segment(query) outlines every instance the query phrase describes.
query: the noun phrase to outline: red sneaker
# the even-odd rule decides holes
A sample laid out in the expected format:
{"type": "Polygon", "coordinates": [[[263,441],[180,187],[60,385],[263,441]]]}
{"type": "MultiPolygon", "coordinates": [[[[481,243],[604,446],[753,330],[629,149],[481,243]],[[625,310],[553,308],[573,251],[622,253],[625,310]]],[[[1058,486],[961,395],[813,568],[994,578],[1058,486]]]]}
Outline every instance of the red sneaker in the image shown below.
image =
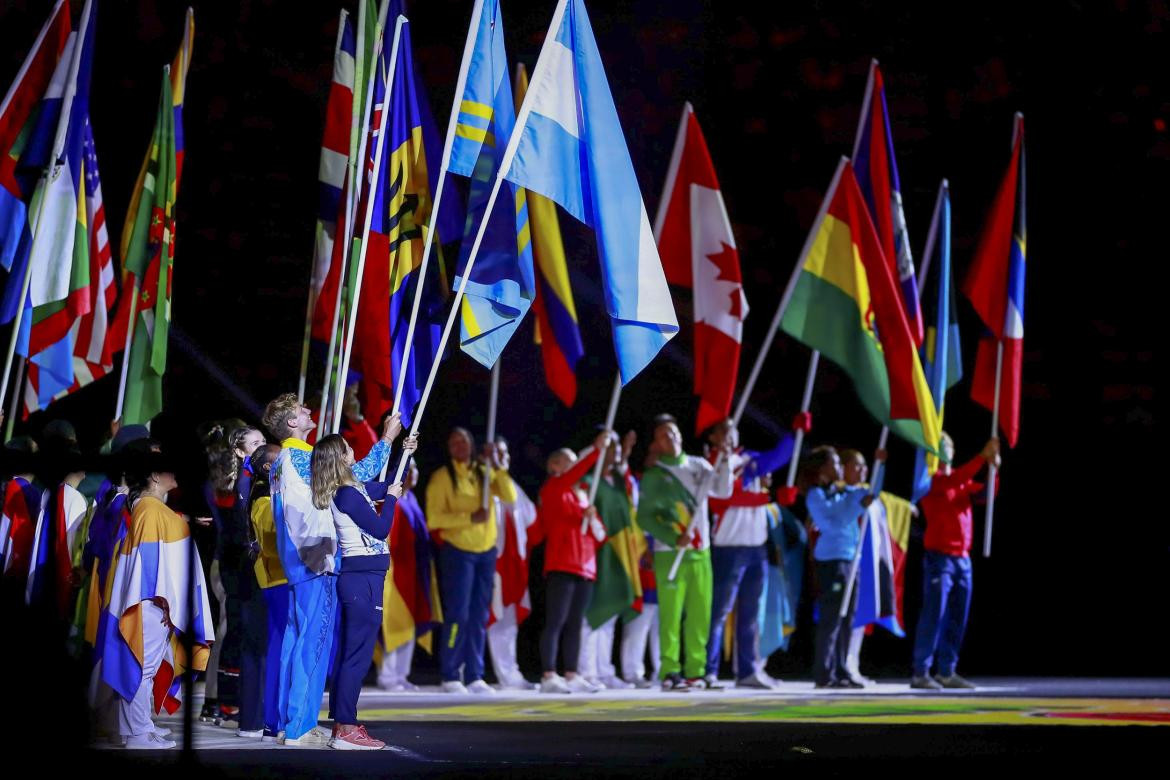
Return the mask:
{"type": "Polygon", "coordinates": [[[340,732],[329,741],[329,747],[341,750],[382,750],[385,746],[385,742],[373,738],[369,736],[364,726],[358,726],[345,733],[340,732]]]}

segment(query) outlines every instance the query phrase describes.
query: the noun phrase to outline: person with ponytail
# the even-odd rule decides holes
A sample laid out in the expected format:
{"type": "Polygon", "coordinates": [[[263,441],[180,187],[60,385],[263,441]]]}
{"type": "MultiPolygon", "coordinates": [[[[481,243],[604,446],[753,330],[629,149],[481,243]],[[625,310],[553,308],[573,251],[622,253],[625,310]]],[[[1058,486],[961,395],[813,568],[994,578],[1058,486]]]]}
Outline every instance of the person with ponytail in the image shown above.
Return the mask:
{"type": "MultiPolygon", "coordinates": [[[[323,437],[314,448],[311,465],[313,505],[318,509],[331,511],[337,534],[340,559],[337,592],[340,609],[340,644],[330,700],[334,718],[333,732],[328,746],[341,750],[379,750],[386,744],[369,736],[364,726],[357,724],[357,703],[363,678],[370,665],[375,640],[382,621],[383,588],[390,563],[389,547],[386,540],[389,535],[396,501],[403,493],[402,483],[390,485],[375,479],[363,483],[354,478],[354,450],[340,434],[323,437]],[[382,501],[381,512],[376,509],[376,501],[382,501]]],[[[412,453],[417,447],[417,438],[409,437],[403,443],[403,452],[412,453]]]]}

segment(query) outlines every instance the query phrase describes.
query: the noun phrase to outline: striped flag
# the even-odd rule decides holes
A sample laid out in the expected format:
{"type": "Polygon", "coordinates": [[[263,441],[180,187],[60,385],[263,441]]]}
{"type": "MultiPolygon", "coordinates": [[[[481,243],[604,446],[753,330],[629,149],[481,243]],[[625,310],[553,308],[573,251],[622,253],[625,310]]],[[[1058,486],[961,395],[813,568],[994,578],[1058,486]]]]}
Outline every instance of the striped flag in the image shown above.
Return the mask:
{"type": "Polygon", "coordinates": [[[787,334],[836,362],[852,379],[861,402],[874,418],[908,441],[937,453],[940,429],[936,410],[911,333],[892,270],[885,257],[849,161],[842,160],[797,267],[799,276],[780,326],[787,334]]]}
{"type": "Polygon", "coordinates": [[[501,168],[507,180],[548,197],[595,231],[607,309],[612,321],[615,352],[623,385],[633,379],[678,331],[678,323],[639,186],[583,0],[559,1],[501,168]]]}
{"type": "MultiPolygon", "coordinates": [[[[536,192],[525,191],[535,264],[536,286],[533,308],[535,317],[534,340],[541,348],[545,376],[548,386],[563,404],[570,407],[574,404],[577,390],[576,367],[584,352],[567,266],[555,203],[536,192]]],[[[517,64],[514,89],[517,111],[528,90],[528,77],[524,64],[517,64]]]]}
{"type": "Polygon", "coordinates": [[[351,150],[351,126],[354,104],[357,40],[353,26],[346,11],[342,8],[333,68],[333,76],[326,107],[326,115],[318,175],[318,206],[315,247],[309,293],[312,307],[312,339],[326,344],[330,341],[340,281],[340,268],[346,242],[335,243],[338,222],[343,220],[346,204],[343,196],[348,186],[347,167],[351,150]]]}
{"type": "Polygon", "coordinates": [[[1018,440],[1023,354],[1023,329],[1026,241],[1024,121],[1021,113],[1014,118],[1012,154],[1008,169],[994,201],[963,289],[990,333],[980,339],[972,382],[972,399],[990,410],[995,406],[997,345],[1002,345],[1004,351],[999,403],[999,425],[1011,447],[1018,440]]]}
{"type": "Polygon", "coordinates": [[[113,365],[113,354],[122,346],[109,339],[108,321],[111,308],[116,300],[117,290],[114,278],[114,267],[106,222],[98,164],[91,126],[87,117],[83,142],[86,227],[90,273],[88,313],[75,320],[70,333],[70,341],[73,345],[73,383],[63,390],[41,381],[40,368],[35,362],[30,362],[24,400],[25,413],[29,414],[80,389],[111,372],[113,365]]]}
{"type": "Polygon", "coordinates": [[[853,166],[887,261],[895,272],[911,332],[917,345],[921,345],[924,333],[913,259],[911,254],[900,189],[900,182],[881,70],[877,61],[872,60],[853,155],[853,166]]]}

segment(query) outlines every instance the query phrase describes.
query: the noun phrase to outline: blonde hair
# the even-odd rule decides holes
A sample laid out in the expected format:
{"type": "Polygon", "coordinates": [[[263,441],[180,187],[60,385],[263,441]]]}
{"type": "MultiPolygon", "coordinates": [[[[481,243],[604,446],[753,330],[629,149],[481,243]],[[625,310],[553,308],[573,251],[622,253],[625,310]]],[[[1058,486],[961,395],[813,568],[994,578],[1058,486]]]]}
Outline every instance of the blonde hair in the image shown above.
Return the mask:
{"type": "Polygon", "coordinates": [[[280,441],[292,437],[292,431],[288,426],[288,419],[296,415],[301,405],[297,398],[296,394],[290,392],[279,396],[268,404],[264,412],[263,423],[280,441]]]}
{"type": "Polygon", "coordinates": [[[343,437],[337,434],[332,434],[320,440],[313,449],[310,468],[311,472],[311,492],[314,506],[319,509],[328,509],[338,489],[343,486],[357,484],[351,468],[345,461],[348,446],[343,437]]]}

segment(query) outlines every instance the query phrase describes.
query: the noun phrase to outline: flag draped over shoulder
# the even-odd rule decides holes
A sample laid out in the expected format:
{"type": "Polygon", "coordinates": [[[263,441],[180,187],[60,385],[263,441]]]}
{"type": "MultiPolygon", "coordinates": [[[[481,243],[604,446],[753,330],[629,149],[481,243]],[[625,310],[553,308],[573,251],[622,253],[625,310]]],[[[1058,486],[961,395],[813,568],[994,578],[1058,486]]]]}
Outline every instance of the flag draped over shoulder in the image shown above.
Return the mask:
{"type": "Polygon", "coordinates": [[[362,214],[372,189],[372,213],[362,291],[354,337],[354,364],[362,375],[363,408],[367,416],[376,419],[391,408],[399,377],[406,372],[400,408],[404,424],[408,425],[437,351],[440,334],[438,319],[443,309],[445,284],[440,263],[430,263],[409,362],[403,365],[409,317],[421,264],[424,241],[432,206],[420,106],[416,86],[409,24],[402,16],[393,82],[388,87],[391,47],[384,47],[375,70],[375,109],[371,118],[372,133],[380,126],[382,111],[388,111],[383,138],[371,135],[366,164],[371,172],[378,144],[383,144],[380,172],[362,196],[362,214]]]}
{"type": "Polygon", "coordinates": [[[177,189],[177,162],[171,73],[164,67],[156,123],[151,145],[148,173],[144,180],[145,187],[139,199],[137,216],[131,231],[125,263],[126,270],[140,280],[134,291],[138,298],[134,336],[130,351],[123,418],[124,424],[146,423],[163,410],[162,378],[166,368],[171,302],[171,289],[175,223],[174,206],[177,189]]]}
{"type": "Polygon", "coordinates": [[[654,227],[654,231],[667,280],[676,285],[693,288],[694,312],[694,390],[700,400],[695,426],[697,434],[729,415],[736,384],[744,318],[748,311],[739,264],[739,255],[710,155],[691,103],[685,105],[654,227]]]}
{"type": "MultiPolygon", "coordinates": [[[[474,39],[470,48],[448,170],[471,179],[465,232],[453,286],[459,287],[480,224],[484,220],[490,195],[516,118],[504,43],[504,32],[499,0],[476,0],[471,21],[474,39]]],[[[492,367],[536,297],[527,204],[523,189],[507,183],[493,204],[461,304],[461,349],[483,365],[492,367]]]]}
{"type": "Polygon", "coordinates": [[[58,0],[0,105],[0,265],[9,272],[0,313],[0,323],[9,323],[15,314],[27,264],[28,243],[30,239],[28,206],[39,179],[43,174],[48,159],[34,159],[29,153],[36,129],[42,125],[49,133],[56,123],[56,117],[41,117],[46,108],[45,97],[54,73],[66,49],[71,27],[70,6],[68,0],[58,0]]]}
{"type": "Polygon", "coordinates": [[[191,549],[192,541],[186,523],[157,499],[144,496],[134,511],[134,519],[127,534],[118,544],[103,600],[100,654],[103,680],[124,699],[132,700],[142,680],[143,644],[141,602],[151,600],[166,610],[169,624],[173,627],[163,661],[156,674],[154,688],[154,712],[164,707],[172,714],[179,706],[180,677],[188,669],[199,671],[206,668],[210,644],[214,639],[207,589],[197,551],[191,549]],[[182,636],[189,633],[194,652],[192,658],[186,658],[182,636]],[[188,612],[188,591],[194,587],[194,613],[188,612]]]}
{"type": "MultiPolygon", "coordinates": [[[[566,406],[574,405],[577,390],[576,367],[584,353],[555,203],[535,192],[525,191],[536,276],[536,286],[533,307],[535,319],[534,336],[536,343],[540,345],[546,382],[558,399],[566,406]]],[[[517,64],[514,91],[518,110],[528,90],[528,76],[523,64],[517,64]]]]}
{"type": "Polygon", "coordinates": [[[1016,114],[1011,159],[988,217],[963,289],[989,332],[979,343],[972,383],[972,399],[991,410],[995,405],[997,345],[1003,346],[1003,367],[1000,385],[999,424],[1011,447],[1018,440],[1023,354],[1023,331],[1026,243],[1024,123],[1023,114],[1016,114]]]}
{"type": "Polygon", "coordinates": [[[859,186],[867,204],[885,256],[896,274],[908,323],[916,344],[920,345],[923,338],[923,323],[916,277],[903,208],[900,181],[881,70],[875,59],[871,65],[853,156],[853,162],[859,186]]]}
{"type": "Polygon", "coordinates": [[[777,650],[787,650],[791,634],[796,630],[797,608],[801,597],[808,538],[803,524],[786,509],[775,503],[766,505],[769,544],[777,551],[777,562],[768,564],[768,575],[760,609],[760,657],[766,659],[777,650]]]}
{"type": "Polygon", "coordinates": [[[842,160],[799,262],[799,275],[781,326],[786,333],[836,362],[852,379],[862,404],[877,420],[911,443],[937,453],[940,429],[936,409],[912,338],[891,268],[886,261],[849,161],[842,160]]]}
{"type": "MultiPolygon", "coordinates": [[[[943,424],[946,392],[960,381],[962,373],[961,349],[951,269],[951,209],[948,183],[944,180],[940,186],[925,262],[937,272],[937,285],[933,288],[927,287],[923,300],[923,312],[926,324],[926,331],[921,350],[922,363],[936,406],[940,428],[943,424]]],[[[917,502],[929,492],[932,477],[938,467],[938,458],[920,449],[916,453],[911,501],[917,502]]]]}
{"type": "Polygon", "coordinates": [[[583,0],[560,0],[501,167],[507,180],[549,198],[595,231],[608,313],[613,321],[613,335],[619,371],[624,385],[638,374],[678,330],[677,320],[637,180],[583,0]]]}

